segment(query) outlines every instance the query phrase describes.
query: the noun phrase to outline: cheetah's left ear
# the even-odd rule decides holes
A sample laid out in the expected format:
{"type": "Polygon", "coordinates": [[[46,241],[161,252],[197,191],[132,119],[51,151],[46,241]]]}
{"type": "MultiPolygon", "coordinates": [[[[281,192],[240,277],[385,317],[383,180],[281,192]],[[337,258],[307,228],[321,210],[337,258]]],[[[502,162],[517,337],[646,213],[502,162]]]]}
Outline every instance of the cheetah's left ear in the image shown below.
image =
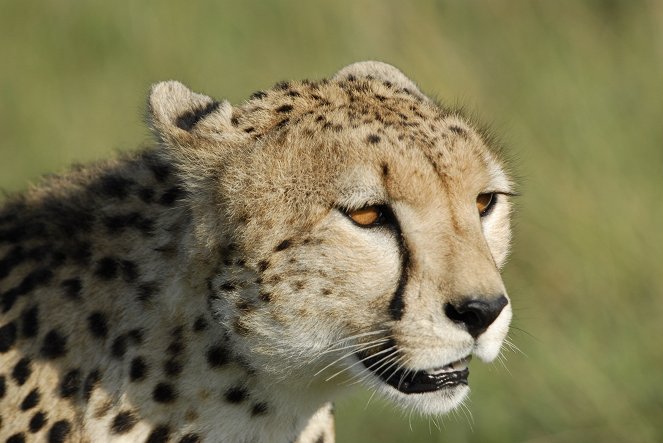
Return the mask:
{"type": "Polygon", "coordinates": [[[219,102],[205,95],[195,93],[178,81],[164,81],[152,86],[148,101],[149,123],[155,133],[161,141],[174,146],[190,145],[192,141],[202,138],[208,138],[213,134],[221,134],[232,129],[231,122],[232,106],[226,101],[219,102]]]}

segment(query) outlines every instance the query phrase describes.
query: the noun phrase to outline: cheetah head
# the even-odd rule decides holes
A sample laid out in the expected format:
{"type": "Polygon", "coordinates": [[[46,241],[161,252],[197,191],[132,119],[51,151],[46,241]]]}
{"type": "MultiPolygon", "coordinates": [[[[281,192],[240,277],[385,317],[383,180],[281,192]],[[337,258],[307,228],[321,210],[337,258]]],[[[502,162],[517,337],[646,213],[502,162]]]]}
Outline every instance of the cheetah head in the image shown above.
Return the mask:
{"type": "Polygon", "coordinates": [[[512,184],[499,154],[488,138],[459,113],[439,105],[425,95],[396,68],[376,61],[349,65],[329,80],[280,83],[270,90],[258,92],[237,108],[191,91],[177,81],[154,85],[149,102],[150,122],[161,143],[163,154],[175,164],[188,193],[187,202],[192,215],[192,250],[212,264],[221,256],[226,264],[215,267],[210,283],[209,309],[229,333],[236,356],[277,382],[305,392],[332,392],[359,381],[408,407],[413,405],[425,413],[443,413],[458,405],[468,393],[468,362],[473,355],[487,362],[497,357],[511,318],[511,306],[499,273],[509,250],[512,184]]]}

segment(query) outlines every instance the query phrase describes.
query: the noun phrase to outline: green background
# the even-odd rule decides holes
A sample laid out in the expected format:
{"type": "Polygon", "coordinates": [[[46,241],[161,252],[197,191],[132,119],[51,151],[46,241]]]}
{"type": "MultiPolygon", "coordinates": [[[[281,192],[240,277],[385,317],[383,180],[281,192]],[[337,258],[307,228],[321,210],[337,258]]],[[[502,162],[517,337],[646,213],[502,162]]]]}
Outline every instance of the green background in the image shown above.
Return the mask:
{"type": "Polygon", "coordinates": [[[520,182],[514,251],[504,276],[515,307],[514,328],[509,336],[522,352],[504,351],[505,365],[472,363],[472,395],[467,409],[433,421],[373,399],[366,409],[369,393],[359,393],[337,404],[337,433],[340,442],[663,442],[663,250],[661,190],[663,183],[663,2],[632,0],[479,1],[471,0],[431,1],[378,0],[358,1],[97,1],[69,0],[33,1],[3,0],[0,6],[0,187],[10,192],[26,188],[44,173],[63,170],[68,164],[102,158],[150,141],[143,121],[145,96],[151,82],[175,78],[202,92],[239,103],[252,92],[284,79],[321,78],[354,61],[374,58],[395,64],[419,83],[422,89],[448,102],[466,104],[503,135],[520,182]]]}

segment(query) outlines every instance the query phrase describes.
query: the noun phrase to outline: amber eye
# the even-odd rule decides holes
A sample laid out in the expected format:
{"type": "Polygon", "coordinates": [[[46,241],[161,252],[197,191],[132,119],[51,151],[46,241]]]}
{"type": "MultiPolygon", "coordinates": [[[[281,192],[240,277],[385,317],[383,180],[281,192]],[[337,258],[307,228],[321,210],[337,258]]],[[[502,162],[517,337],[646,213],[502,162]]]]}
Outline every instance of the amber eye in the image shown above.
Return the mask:
{"type": "Polygon", "coordinates": [[[378,224],[382,221],[383,216],[383,212],[379,206],[369,206],[360,209],[349,211],[347,214],[354,222],[361,226],[366,226],[364,227],[372,226],[378,224]]]}
{"type": "Polygon", "coordinates": [[[477,195],[476,204],[477,208],[481,217],[487,215],[490,210],[494,205],[497,199],[496,193],[485,193],[477,195]]]}

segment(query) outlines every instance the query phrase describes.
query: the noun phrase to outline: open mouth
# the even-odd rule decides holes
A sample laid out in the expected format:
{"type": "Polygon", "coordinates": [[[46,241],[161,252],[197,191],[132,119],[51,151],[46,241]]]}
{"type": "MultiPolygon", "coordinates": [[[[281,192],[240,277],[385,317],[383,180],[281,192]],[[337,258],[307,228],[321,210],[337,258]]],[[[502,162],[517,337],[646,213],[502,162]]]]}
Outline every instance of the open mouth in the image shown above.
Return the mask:
{"type": "Polygon", "coordinates": [[[364,366],[378,376],[381,380],[403,393],[408,394],[427,393],[456,387],[460,385],[468,385],[468,379],[469,373],[468,364],[471,359],[471,355],[448,364],[442,367],[427,370],[413,371],[406,369],[391,370],[382,368],[380,362],[384,360],[384,357],[379,355],[368,356],[364,355],[358,355],[364,366]]]}

